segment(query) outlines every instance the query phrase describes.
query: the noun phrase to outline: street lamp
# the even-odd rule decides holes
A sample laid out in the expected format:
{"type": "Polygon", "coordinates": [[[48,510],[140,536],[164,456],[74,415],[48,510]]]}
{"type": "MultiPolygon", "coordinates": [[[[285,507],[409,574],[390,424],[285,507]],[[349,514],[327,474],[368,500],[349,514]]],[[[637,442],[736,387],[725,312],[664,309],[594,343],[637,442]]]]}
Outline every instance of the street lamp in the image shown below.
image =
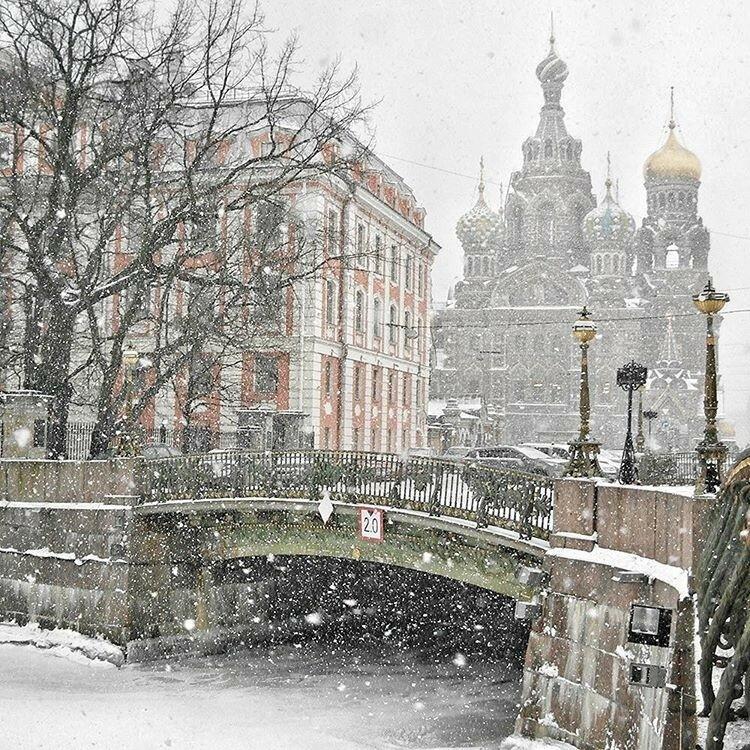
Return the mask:
{"type": "Polygon", "coordinates": [[[618,481],[623,484],[635,484],[639,481],[632,433],[632,420],[633,392],[645,385],[647,378],[647,367],[632,361],[617,370],[617,385],[628,392],[628,413],[626,438],[618,476],[618,481]]]}
{"type": "Polygon", "coordinates": [[[704,400],[704,411],[706,423],[703,438],[695,449],[698,455],[699,468],[695,491],[697,495],[712,494],[717,491],[722,482],[723,465],[727,452],[726,446],[719,441],[716,420],[718,408],[716,338],[713,327],[713,317],[720,312],[729,299],[728,294],[715,291],[710,276],[706,285],[700,293],[693,295],[693,302],[698,311],[706,315],[707,322],[704,400]]]}
{"type": "Polygon", "coordinates": [[[125,400],[123,420],[123,430],[120,436],[120,441],[119,451],[120,455],[136,455],[138,451],[138,447],[131,427],[127,432],[125,428],[131,416],[133,408],[134,394],[134,376],[140,360],[140,356],[138,352],[129,343],[122,353],[122,361],[125,371],[124,385],[125,391],[125,400]]]}
{"type": "Polygon", "coordinates": [[[651,450],[653,450],[652,435],[652,423],[654,419],[658,416],[658,412],[652,409],[643,411],[643,417],[647,420],[648,428],[648,440],[647,447],[651,450]]]}
{"type": "Polygon", "coordinates": [[[578,438],[570,443],[570,459],[563,475],[577,477],[590,477],[602,475],[597,458],[600,444],[590,439],[590,400],[588,366],[588,348],[590,343],[596,336],[596,326],[591,320],[585,305],[572,328],[573,336],[580,343],[581,359],[579,410],[580,424],[578,438]]]}

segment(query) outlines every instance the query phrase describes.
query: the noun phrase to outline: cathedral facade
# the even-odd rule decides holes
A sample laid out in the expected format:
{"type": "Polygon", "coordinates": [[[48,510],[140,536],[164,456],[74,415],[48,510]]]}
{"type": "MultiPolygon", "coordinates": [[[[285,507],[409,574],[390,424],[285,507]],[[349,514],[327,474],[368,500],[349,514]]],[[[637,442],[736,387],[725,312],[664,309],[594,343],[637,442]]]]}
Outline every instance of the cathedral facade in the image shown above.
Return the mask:
{"type": "Polygon", "coordinates": [[[608,172],[602,199],[597,202],[589,174],[581,164],[582,142],[567,132],[560,98],[569,72],[550,38],[550,51],[535,69],[544,99],[536,132],[522,144],[523,167],[512,174],[504,208],[494,211],[486,202],[483,173],[476,205],[457,222],[457,234],[464,252],[463,274],[444,308],[436,310],[433,325],[435,356],[431,385],[433,403],[481,398],[489,416],[481,439],[484,443],[567,442],[577,433],[580,353],[571,335],[571,326],[586,303],[600,331],[589,352],[592,400],[592,436],[609,448],[623,445],[627,395],[616,386],[616,369],[633,359],[649,367],[649,380],[641,395],[643,408],[658,412],[653,424],[654,445],[688,449],[700,435],[704,355],[703,322],[692,306],[691,295],[706,283],[710,238],[697,211],[701,168],[698,158],[678,141],[673,118],[665,144],[647,159],[643,168],[648,211],[638,228],[633,217],[620,206],[608,172]]]}

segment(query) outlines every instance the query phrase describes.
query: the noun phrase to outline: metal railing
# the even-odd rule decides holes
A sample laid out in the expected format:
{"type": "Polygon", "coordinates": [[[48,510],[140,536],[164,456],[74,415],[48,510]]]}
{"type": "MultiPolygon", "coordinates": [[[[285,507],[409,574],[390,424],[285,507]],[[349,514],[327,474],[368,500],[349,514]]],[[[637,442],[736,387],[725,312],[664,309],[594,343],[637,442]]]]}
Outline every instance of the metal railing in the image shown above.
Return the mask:
{"type": "MultiPolygon", "coordinates": [[[[698,475],[698,458],[696,451],[660,452],[643,453],[639,464],[640,480],[642,484],[670,485],[691,485],[695,483],[698,475]]],[[[737,458],[739,452],[735,449],[729,449],[723,465],[723,475],[725,475],[737,458]]]]}
{"type": "Polygon", "coordinates": [[[327,490],[334,500],[355,503],[370,503],[460,518],[475,522],[478,526],[495,525],[517,531],[522,538],[547,538],[551,532],[555,482],[549,477],[512,470],[420,457],[402,457],[390,454],[361,452],[307,451],[266,452],[228,451],[144,461],[141,502],[159,502],[217,497],[298,497],[318,501],[327,490]]]}

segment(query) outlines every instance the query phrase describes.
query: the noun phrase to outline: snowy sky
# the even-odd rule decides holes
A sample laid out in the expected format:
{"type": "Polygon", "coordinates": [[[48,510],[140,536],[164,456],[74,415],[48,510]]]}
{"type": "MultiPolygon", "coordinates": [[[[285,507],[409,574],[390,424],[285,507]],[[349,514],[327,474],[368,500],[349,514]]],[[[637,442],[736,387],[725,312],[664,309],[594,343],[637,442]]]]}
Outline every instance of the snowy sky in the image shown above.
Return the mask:
{"type": "MultiPolygon", "coordinates": [[[[601,196],[607,150],[611,151],[622,204],[640,220],[646,207],[641,168],[646,157],[662,143],[666,130],[669,85],[674,85],[680,138],[704,163],[699,209],[712,235],[711,266],[717,285],[733,296],[728,310],[750,308],[750,190],[747,186],[747,168],[750,163],[750,98],[746,95],[750,56],[750,7],[723,0],[653,0],[631,3],[528,0],[277,0],[263,4],[268,24],[285,34],[296,30],[308,68],[315,68],[340,55],[344,64],[358,66],[365,98],[380,101],[372,118],[378,152],[411,184],[428,213],[427,226],[443,249],[434,271],[434,298],[440,300],[461,269],[460,249],[454,229],[457,218],[474,203],[479,156],[484,154],[488,175],[488,198],[497,205],[501,183],[521,165],[521,142],[535,130],[542,97],[533,69],[547,52],[550,10],[554,11],[558,52],[571,69],[562,99],[569,131],[583,140],[583,166],[591,172],[596,193],[601,196]]],[[[743,376],[750,364],[749,314],[735,313],[725,319],[720,360],[727,413],[734,417],[742,438],[750,441],[750,385],[743,376]]]]}

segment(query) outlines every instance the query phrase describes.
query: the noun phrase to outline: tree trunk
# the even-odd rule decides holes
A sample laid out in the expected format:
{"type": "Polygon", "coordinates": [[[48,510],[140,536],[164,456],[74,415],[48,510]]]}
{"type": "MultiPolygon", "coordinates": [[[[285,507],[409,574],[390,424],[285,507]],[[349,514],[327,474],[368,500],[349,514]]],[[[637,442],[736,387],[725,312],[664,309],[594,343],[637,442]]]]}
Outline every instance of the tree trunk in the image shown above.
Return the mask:
{"type": "Polygon", "coordinates": [[[47,456],[54,459],[64,458],[66,454],[66,433],[72,387],[69,381],[69,370],[71,359],[76,313],[62,303],[56,303],[50,306],[50,313],[46,329],[42,332],[40,351],[40,361],[35,367],[34,388],[53,397],[49,425],[47,445],[47,456]]]}
{"type": "Polygon", "coordinates": [[[713,660],[723,629],[738,601],[738,596],[745,594],[743,583],[750,572],[750,550],[746,546],[740,554],[731,576],[727,583],[722,596],[705,631],[701,633],[701,658],[699,662],[699,671],[703,705],[702,714],[706,715],[710,712],[715,699],[712,682],[712,677],[714,665],[713,660]]]}
{"type": "Polygon", "coordinates": [[[706,750],[723,750],[726,726],[729,719],[736,685],[740,682],[750,663],[750,617],[747,618],[742,634],[735,647],[734,653],[723,673],[718,691],[709,718],[706,741],[706,750]]]}

